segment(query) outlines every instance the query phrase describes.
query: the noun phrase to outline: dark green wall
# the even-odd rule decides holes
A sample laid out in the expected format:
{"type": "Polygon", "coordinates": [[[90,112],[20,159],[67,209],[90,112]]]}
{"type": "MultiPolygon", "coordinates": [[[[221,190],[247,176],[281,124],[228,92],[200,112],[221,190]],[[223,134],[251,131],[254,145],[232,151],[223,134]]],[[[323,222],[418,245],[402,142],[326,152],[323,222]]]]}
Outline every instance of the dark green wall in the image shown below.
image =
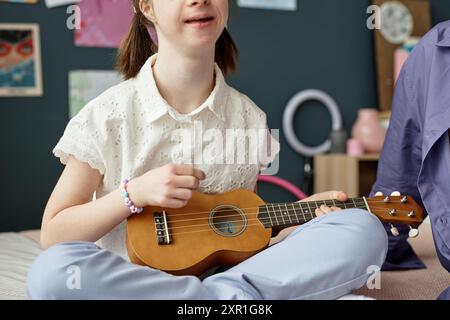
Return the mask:
{"type": "MultiPolygon", "coordinates": [[[[376,89],[372,34],[365,26],[367,17],[365,12],[370,0],[299,0],[299,10],[295,12],[271,11],[252,9],[233,8],[229,28],[240,50],[240,62],[237,74],[229,78],[230,84],[251,97],[268,114],[270,128],[281,128],[282,112],[289,99],[298,91],[309,88],[321,89],[332,95],[342,109],[345,126],[349,131],[355,119],[357,110],[362,107],[377,107],[376,89]]],[[[65,8],[47,9],[42,0],[39,5],[0,4],[0,22],[37,22],[41,28],[44,96],[39,98],[0,98],[0,150],[1,196],[0,231],[20,230],[39,227],[42,213],[48,198],[63,168],[50,152],[64,131],[68,117],[68,71],[75,69],[111,69],[114,63],[115,50],[103,49],[78,48],[73,45],[73,33],[65,27],[66,14],[65,8]]],[[[299,137],[306,143],[317,144],[327,138],[330,126],[330,120],[325,108],[311,101],[298,111],[296,122],[299,137]]],[[[291,150],[281,134],[282,146],[280,176],[301,185],[303,178],[303,159],[291,150]]],[[[450,18],[450,0],[431,0],[434,24],[450,18]]],[[[290,195],[277,188],[260,184],[261,195],[268,201],[285,201],[294,200],[290,195]]]]}

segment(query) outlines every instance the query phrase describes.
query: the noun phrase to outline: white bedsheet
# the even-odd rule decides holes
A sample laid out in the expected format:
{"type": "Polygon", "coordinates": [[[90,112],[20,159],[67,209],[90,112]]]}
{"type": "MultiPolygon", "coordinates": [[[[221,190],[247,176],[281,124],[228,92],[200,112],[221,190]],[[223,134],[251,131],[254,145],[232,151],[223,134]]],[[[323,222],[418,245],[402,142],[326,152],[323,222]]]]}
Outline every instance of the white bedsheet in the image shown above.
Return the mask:
{"type": "Polygon", "coordinates": [[[27,299],[25,286],[27,271],[29,267],[34,260],[42,251],[38,243],[27,237],[18,233],[0,233],[0,300],[12,300],[27,299]]]}

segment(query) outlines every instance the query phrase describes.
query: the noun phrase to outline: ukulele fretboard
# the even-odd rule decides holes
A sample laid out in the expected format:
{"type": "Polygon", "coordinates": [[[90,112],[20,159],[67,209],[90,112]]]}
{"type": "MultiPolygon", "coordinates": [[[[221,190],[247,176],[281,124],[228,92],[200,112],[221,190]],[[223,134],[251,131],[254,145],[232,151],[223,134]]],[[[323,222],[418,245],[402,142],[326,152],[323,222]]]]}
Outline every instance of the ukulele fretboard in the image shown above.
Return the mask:
{"type": "Polygon", "coordinates": [[[358,208],[368,210],[365,198],[351,198],[345,202],[341,202],[337,200],[309,201],[308,202],[280,203],[266,204],[259,207],[258,218],[265,227],[268,228],[282,226],[298,225],[303,224],[315,218],[316,216],[315,211],[323,205],[330,207],[337,207],[343,209],[358,208]]]}

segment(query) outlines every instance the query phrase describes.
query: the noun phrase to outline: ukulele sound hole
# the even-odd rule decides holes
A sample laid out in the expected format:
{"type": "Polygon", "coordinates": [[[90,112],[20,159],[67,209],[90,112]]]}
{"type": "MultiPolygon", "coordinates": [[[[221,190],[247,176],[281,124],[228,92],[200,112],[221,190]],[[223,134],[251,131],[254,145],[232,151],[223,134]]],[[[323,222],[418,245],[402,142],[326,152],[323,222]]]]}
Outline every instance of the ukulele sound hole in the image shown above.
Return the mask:
{"type": "Polygon", "coordinates": [[[209,222],[214,231],[220,235],[228,237],[237,236],[241,234],[245,229],[247,225],[247,220],[245,215],[242,210],[236,207],[228,205],[217,206],[210,214],[209,222]]]}

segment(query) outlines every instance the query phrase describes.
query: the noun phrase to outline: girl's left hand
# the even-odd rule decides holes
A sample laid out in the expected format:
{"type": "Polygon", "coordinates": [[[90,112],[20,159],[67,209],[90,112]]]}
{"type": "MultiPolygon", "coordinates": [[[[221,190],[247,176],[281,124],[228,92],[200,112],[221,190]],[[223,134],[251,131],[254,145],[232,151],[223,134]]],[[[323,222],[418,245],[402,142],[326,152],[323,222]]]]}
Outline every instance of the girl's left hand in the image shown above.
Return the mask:
{"type": "MultiPolygon", "coordinates": [[[[297,202],[317,201],[324,200],[331,200],[335,199],[343,202],[348,200],[348,196],[345,192],[339,191],[331,191],[327,192],[319,193],[297,202]]],[[[271,239],[270,245],[273,245],[284,239],[288,235],[299,226],[294,226],[281,230],[277,236],[271,239]]],[[[334,211],[338,211],[343,210],[337,207],[329,207],[324,205],[319,208],[315,211],[317,217],[321,216],[334,211]]]]}
{"type": "MultiPolygon", "coordinates": [[[[348,196],[345,192],[341,191],[327,191],[329,192],[318,193],[311,196],[303,200],[299,201],[300,202],[314,201],[327,200],[332,200],[334,199],[339,201],[344,202],[348,200],[348,196]]],[[[322,207],[316,209],[315,213],[318,217],[326,214],[331,212],[338,211],[342,210],[343,209],[333,206],[334,207],[329,207],[325,205],[320,206],[322,207]]]]}

